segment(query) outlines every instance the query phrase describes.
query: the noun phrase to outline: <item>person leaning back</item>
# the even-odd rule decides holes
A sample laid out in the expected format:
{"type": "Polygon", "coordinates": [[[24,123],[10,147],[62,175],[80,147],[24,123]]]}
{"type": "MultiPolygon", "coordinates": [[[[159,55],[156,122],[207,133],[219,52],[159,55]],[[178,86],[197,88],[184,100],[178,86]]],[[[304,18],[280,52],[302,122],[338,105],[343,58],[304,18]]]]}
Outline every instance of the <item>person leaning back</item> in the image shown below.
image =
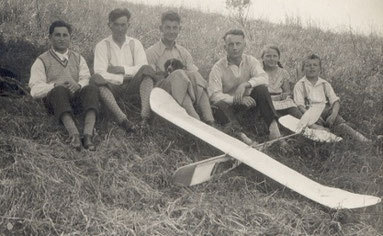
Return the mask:
{"type": "Polygon", "coordinates": [[[209,100],[207,93],[207,83],[198,71],[198,68],[194,65],[192,56],[187,49],[177,43],[176,40],[181,30],[181,19],[178,13],[171,11],[165,11],[161,17],[161,26],[160,24],[161,40],[148,48],[146,52],[149,64],[150,64],[159,76],[167,74],[169,68],[164,67],[166,62],[175,61],[180,62],[184,68],[171,71],[167,77],[157,82],[155,85],[167,91],[186,111],[189,115],[197,119],[200,119],[210,125],[214,125],[214,121],[209,100]]]}
{"type": "Polygon", "coordinates": [[[94,151],[95,147],[92,140],[93,131],[98,111],[98,91],[97,87],[93,85],[89,85],[90,73],[85,60],[81,55],[69,49],[71,39],[72,29],[71,25],[63,21],[54,21],[49,28],[49,39],[52,47],[46,52],[39,56],[31,67],[31,74],[29,82],[29,86],[31,89],[31,96],[36,99],[41,98],[47,108],[49,113],[53,113],[56,118],[62,123],[68,132],[70,137],[70,145],[75,149],[80,150],[82,145],[79,132],[73,119],[73,114],[82,111],[85,113],[85,119],[83,133],[83,146],[87,149],[94,151]]]}
{"type": "Polygon", "coordinates": [[[110,36],[100,41],[95,47],[94,68],[96,75],[95,82],[99,87],[101,100],[111,112],[119,124],[124,128],[127,133],[134,131],[134,126],[117,104],[116,99],[121,97],[126,94],[131,95],[139,95],[141,102],[141,118],[140,127],[147,127],[150,116],[150,111],[149,96],[154,84],[152,79],[155,71],[148,65],[146,55],[143,46],[140,41],[127,35],[131,14],[127,8],[118,8],[111,11],[108,18],[109,20],[108,25],[112,33],[110,36]]]}

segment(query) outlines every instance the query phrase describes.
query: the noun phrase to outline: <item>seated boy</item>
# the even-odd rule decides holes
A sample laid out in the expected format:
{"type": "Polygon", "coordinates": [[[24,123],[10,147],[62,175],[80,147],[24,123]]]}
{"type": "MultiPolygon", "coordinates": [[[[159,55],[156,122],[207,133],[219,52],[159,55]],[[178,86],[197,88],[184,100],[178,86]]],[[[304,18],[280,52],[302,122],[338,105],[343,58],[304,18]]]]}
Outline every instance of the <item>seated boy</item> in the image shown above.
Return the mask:
{"type": "Polygon", "coordinates": [[[325,103],[326,105],[318,121],[319,124],[330,128],[335,133],[341,136],[348,136],[360,142],[369,142],[371,141],[345,123],[345,120],[338,114],[340,107],[339,98],[335,93],[330,83],[319,77],[321,70],[321,60],[319,56],[313,54],[305,58],[302,65],[302,71],[304,72],[305,76],[297,82],[294,88],[294,100],[301,112],[304,113],[314,104],[325,103]]]}

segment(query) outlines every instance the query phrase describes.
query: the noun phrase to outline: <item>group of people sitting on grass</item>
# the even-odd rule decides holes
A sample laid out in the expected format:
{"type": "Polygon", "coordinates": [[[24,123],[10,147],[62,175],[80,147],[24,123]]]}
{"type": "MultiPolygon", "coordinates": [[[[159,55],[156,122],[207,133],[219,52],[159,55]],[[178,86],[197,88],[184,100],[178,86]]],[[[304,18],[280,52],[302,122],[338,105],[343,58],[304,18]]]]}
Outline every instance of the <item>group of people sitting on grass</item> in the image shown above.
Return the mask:
{"type": "MultiPolygon", "coordinates": [[[[305,76],[296,83],[293,92],[290,87],[291,83],[290,76],[280,63],[280,51],[277,46],[269,45],[263,49],[260,63],[255,57],[243,53],[246,46],[244,32],[239,29],[228,30],[223,37],[226,56],[215,63],[211,70],[208,80],[204,79],[198,71],[188,50],[176,42],[181,26],[180,16],[175,11],[168,11],[162,14],[160,27],[161,37],[159,41],[145,50],[140,41],[127,35],[131,13],[125,8],[118,8],[110,11],[108,25],[112,34],[97,44],[94,53],[94,74],[90,75],[89,69],[85,60],[80,54],[69,49],[72,35],[72,26],[62,21],[54,21],[49,28],[50,49],[38,57],[32,66],[29,84],[32,97],[42,100],[49,113],[53,114],[58,121],[62,123],[68,132],[70,146],[77,150],[83,148],[93,151],[97,148],[92,140],[94,127],[99,111],[99,103],[103,104],[110,112],[121,127],[130,133],[140,128],[148,128],[152,117],[149,100],[150,94],[153,87],[163,88],[184,108],[189,115],[214,127],[218,127],[250,144],[252,141],[244,133],[237,116],[239,110],[252,110],[257,109],[268,126],[270,139],[278,139],[281,135],[277,121],[281,115],[290,114],[298,118],[313,104],[325,102],[326,106],[316,126],[330,128],[340,134],[347,134],[361,142],[369,142],[367,138],[347,125],[339,114],[340,102],[331,85],[325,80],[319,77],[321,70],[321,58],[315,55],[311,55],[304,59],[302,67],[305,76]],[[133,124],[119,106],[116,100],[131,97],[135,95],[140,98],[141,108],[141,121],[137,124],[133,124]],[[81,136],[73,116],[79,113],[84,113],[84,127],[81,136]],[[228,122],[225,124],[217,124],[219,120],[228,122]]],[[[280,145],[288,145],[282,141],[280,145]]]]}

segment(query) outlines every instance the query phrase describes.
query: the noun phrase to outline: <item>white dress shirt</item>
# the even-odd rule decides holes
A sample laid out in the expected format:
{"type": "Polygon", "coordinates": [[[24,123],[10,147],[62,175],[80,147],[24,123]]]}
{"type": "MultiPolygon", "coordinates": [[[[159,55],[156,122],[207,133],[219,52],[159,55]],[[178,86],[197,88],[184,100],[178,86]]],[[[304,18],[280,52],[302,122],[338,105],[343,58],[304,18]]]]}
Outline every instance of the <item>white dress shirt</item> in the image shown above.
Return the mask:
{"type": "Polygon", "coordinates": [[[317,104],[321,103],[326,104],[328,100],[330,107],[334,102],[339,100],[339,97],[335,93],[330,83],[323,79],[319,77],[315,85],[314,85],[305,77],[304,77],[298,81],[294,87],[294,100],[297,106],[305,106],[305,98],[304,85],[305,87],[310,104],[317,104]],[[324,90],[324,86],[326,87],[324,90]]]}
{"type": "Polygon", "coordinates": [[[104,79],[113,84],[119,85],[123,83],[124,77],[133,77],[142,66],[148,64],[144,48],[140,41],[136,39],[127,36],[124,43],[121,48],[116,44],[111,35],[101,41],[97,44],[95,49],[94,68],[95,73],[100,74],[104,79]],[[125,75],[119,74],[114,74],[107,72],[109,65],[116,66],[120,66],[124,67],[125,75]],[[131,52],[130,46],[129,44],[132,39],[134,42],[134,52],[131,52]],[[108,41],[110,48],[110,60],[109,62],[108,49],[107,42],[104,41],[108,41]]]}

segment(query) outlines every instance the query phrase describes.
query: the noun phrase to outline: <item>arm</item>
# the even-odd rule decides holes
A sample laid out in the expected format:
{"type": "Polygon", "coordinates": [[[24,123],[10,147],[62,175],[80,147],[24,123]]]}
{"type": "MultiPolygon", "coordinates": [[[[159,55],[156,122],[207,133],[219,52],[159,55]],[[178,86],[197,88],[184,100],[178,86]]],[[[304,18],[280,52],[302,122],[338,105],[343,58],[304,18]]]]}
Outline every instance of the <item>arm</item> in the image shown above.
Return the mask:
{"type": "Polygon", "coordinates": [[[145,51],[148,63],[157,73],[158,71],[158,67],[157,69],[156,63],[159,57],[155,52],[154,48],[153,47],[152,45],[151,47],[150,47],[145,51]]]}
{"type": "Polygon", "coordinates": [[[305,107],[305,104],[303,92],[302,83],[301,84],[299,80],[294,87],[293,92],[294,97],[294,101],[298,107],[298,108],[303,114],[307,111],[305,107]]]}
{"type": "Polygon", "coordinates": [[[340,100],[340,99],[335,93],[335,92],[332,87],[331,84],[327,83],[325,84],[326,88],[324,92],[325,94],[325,95],[328,99],[330,104],[329,105],[333,107],[335,102],[340,100]]]}
{"type": "Polygon", "coordinates": [[[132,54],[134,59],[134,65],[132,66],[128,66],[124,65],[123,67],[124,67],[125,74],[124,78],[128,78],[129,79],[133,77],[143,65],[148,65],[148,63],[145,51],[143,47],[143,46],[139,40],[131,39],[131,42],[130,40],[129,45],[133,44],[133,46],[130,46],[128,47],[133,49],[133,50],[132,54]]]}
{"type": "Polygon", "coordinates": [[[184,54],[185,54],[186,65],[185,65],[188,71],[198,71],[198,67],[194,65],[193,59],[190,53],[185,49],[184,52],[185,50],[184,54]]]}
{"type": "Polygon", "coordinates": [[[107,47],[105,42],[101,40],[101,42],[97,44],[95,49],[94,64],[94,72],[101,75],[105,80],[113,84],[119,85],[123,83],[123,75],[121,74],[113,74],[108,72],[108,68],[109,64],[107,53],[107,47]]]}
{"type": "Polygon", "coordinates": [[[331,127],[332,127],[338,115],[340,107],[340,105],[339,101],[335,101],[332,106],[332,110],[331,114],[327,117],[326,122],[330,128],[331,127]]]}
{"type": "Polygon", "coordinates": [[[34,63],[31,68],[31,74],[29,82],[29,86],[31,89],[30,93],[33,98],[41,98],[45,97],[48,93],[48,92],[54,88],[54,83],[47,83],[47,79],[44,66],[42,61],[38,58],[34,63]]]}
{"type": "Polygon", "coordinates": [[[251,87],[255,87],[261,85],[265,85],[267,86],[269,82],[267,73],[264,71],[259,61],[252,57],[250,57],[249,61],[251,73],[251,77],[248,82],[250,83],[251,87]]]}
{"type": "Polygon", "coordinates": [[[223,101],[229,104],[233,104],[233,96],[229,95],[230,94],[223,93],[222,78],[221,80],[222,75],[220,69],[215,65],[214,65],[209,75],[208,88],[208,92],[210,99],[214,105],[220,101],[223,101]]]}
{"type": "Polygon", "coordinates": [[[89,83],[90,74],[88,66],[85,59],[81,56],[80,57],[80,63],[79,70],[80,68],[79,77],[79,81],[78,83],[81,87],[82,88],[88,85],[89,83]]]}

